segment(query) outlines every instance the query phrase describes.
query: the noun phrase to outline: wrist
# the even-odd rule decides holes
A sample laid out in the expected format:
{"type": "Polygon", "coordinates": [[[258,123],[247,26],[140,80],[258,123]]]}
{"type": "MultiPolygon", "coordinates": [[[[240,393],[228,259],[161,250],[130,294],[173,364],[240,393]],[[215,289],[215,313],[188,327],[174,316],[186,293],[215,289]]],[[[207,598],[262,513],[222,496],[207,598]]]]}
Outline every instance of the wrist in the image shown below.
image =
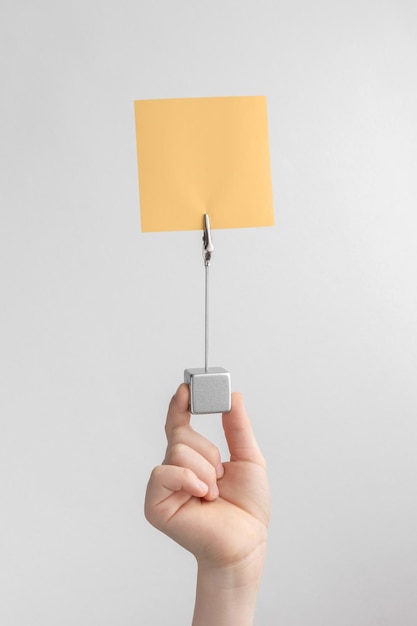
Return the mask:
{"type": "Polygon", "coordinates": [[[235,563],[217,567],[204,562],[198,562],[197,590],[193,626],[230,626],[230,624],[239,624],[239,626],[252,626],[255,612],[257,595],[265,560],[265,546],[262,546],[254,553],[235,563]]]}

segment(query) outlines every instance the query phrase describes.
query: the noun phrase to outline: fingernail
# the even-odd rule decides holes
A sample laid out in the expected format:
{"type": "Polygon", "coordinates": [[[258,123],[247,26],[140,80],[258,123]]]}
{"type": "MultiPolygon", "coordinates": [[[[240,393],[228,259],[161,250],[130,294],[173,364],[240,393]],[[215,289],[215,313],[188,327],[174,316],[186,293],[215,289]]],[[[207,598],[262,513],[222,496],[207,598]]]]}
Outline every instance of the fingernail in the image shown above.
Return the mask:
{"type": "Polygon", "coordinates": [[[198,479],[196,481],[196,486],[197,484],[198,488],[206,492],[208,491],[208,485],[204,482],[198,479]]]}
{"type": "Polygon", "coordinates": [[[224,467],[222,463],[219,463],[216,467],[216,474],[217,478],[221,478],[224,474],[224,467]]]}
{"type": "Polygon", "coordinates": [[[213,485],[210,490],[211,494],[211,495],[214,499],[218,497],[219,495],[219,490],[217,484],[217,483],[213,485]]]}

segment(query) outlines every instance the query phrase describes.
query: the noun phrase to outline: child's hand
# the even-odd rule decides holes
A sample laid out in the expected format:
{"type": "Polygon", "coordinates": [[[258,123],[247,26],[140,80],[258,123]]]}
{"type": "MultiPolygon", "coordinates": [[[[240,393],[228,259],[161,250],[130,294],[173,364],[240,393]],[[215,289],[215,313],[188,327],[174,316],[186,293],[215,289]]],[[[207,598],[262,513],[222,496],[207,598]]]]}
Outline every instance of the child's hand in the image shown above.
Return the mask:
{"type": "Polygon", "coordinates": [[[194,554],[199,564],[199,568],[207,569],[226,570],[247,568],[249,563],[258,564],[255,569],[262,571],[269,516],[269,493],[265,462],[256,441],[240,394],[232,393],[232,411],[223,415],[223,426],[230,453],[230,461],[222,464],[219,451],[215,445],[193,430],[190,424],[189,401],[189,387],[182,383],[170,403],[166,424],[168,446],[163,464],[154,469],[149,480],[145,503],[145,514],[149,522],[194,554]]]}

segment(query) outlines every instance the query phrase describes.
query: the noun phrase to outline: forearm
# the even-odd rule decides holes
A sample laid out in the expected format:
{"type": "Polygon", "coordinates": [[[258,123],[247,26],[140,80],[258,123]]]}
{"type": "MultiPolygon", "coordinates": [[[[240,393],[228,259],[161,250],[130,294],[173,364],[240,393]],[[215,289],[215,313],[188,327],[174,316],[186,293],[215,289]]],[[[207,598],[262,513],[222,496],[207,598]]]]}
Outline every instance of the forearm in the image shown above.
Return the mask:
{"type": "Polygon", "coordinates": [[[195,609],[192,626],[253,626],[257,595],[264,563],[264,549],[261,554],[245,563],[238,566],[229,566],[221,570],[199,566],[198,571],[195,609]]]}

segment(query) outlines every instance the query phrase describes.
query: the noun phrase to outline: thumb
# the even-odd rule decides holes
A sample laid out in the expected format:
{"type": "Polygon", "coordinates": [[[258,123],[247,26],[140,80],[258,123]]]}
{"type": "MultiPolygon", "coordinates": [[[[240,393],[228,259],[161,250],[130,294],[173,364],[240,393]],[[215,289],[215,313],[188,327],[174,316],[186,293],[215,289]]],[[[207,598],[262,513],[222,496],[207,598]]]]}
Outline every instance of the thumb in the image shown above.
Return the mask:
{"type": "Polygon", "coordinates": [[[265,461],[257,443],[250,421],[245,408],[242,394],[235,392],[232,395],[232,407],[230,412],[224,413],[222,418],[224,431],[230,454],[230,461],[244,461],[256,463],[264,467],[265,461]]]}

